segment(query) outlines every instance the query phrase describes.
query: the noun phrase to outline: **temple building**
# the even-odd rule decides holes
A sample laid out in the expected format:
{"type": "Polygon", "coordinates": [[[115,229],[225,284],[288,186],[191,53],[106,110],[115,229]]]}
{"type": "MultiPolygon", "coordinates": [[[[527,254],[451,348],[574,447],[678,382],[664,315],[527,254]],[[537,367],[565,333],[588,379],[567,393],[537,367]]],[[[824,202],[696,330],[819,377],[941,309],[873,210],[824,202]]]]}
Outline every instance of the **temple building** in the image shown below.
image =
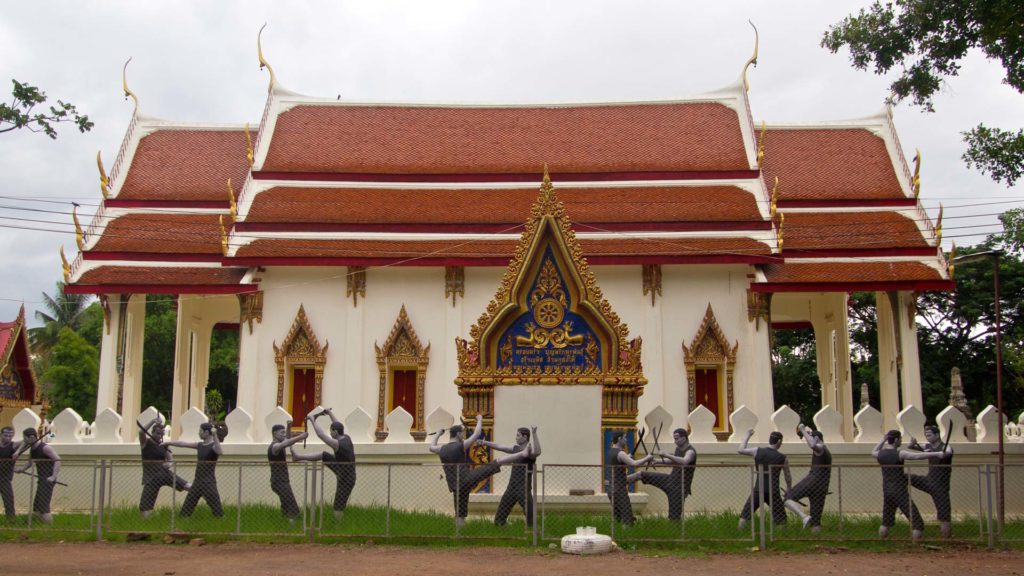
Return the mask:
{"type": "Polygon", "coordinates": [[[30,408],[45,416],[45,407],[42,403],[42,397],[31,362],[31,354],[28,339],[24,306],[22,306],[17,317],[11,322],[0,322],[0,426],[10,426],[13,418],[21,409],[30,408]]]}
{"type": "MultiPolygon", "coordinates": [[[[339,416],[361,408],[368,414],[376,441],[388,438],[387,416],[400,407],[412,417],[412,439],[424,441],[428,416],[437,409],[468,418],[481,411],[500,437],[529,421],[569,432],[574,417],[588,428],[636,427],[638,418],[661,405],[681,427],[699,405],[707,409],[719,440],[731,434],[729,415],[744,405],[757,416],[759,435],[770,431],[773,402],[771,329],[802,326],[814,328],[822,401],[842,416],[842,437],[852,442],[858,387],[851,374],[847,303],[851,291],[872,291],[877,297],[882,417],[889,428],[907,405],[923,407],[914,317],[918,292],[953,288],[940,245],[942,224],[933,224],[918,199],[919,178],[905,158],[889,110],[859,120],[778,124],[752,119],[745,66],[738,81],[716,92],[664,101],[534,105],[357,102],[296,94],[282,87],[272,72],[263,117],[253,126],[189,125],[147,117],[136,108],[108,176],[100,160],[102,204],[91,223],[78,231],[79,255],[64,265],[68,292],[99,295],[105,314],[96,414],[110,407],[130,423],[141,411],[144,324],[146,295],[175,295],[178,312],[172,422],[193,405],[202,410],[213,326],[237,323],[240,336],[237,407],[254,416],[254,442],[270,437],[262,418],[279,405],[299,422],[315,406],[331,406],[339,416]]],[[[545,453],[574,455],[572,445],[556,446],[560,432],[545,436],[545,453]]],[[[601,453],[596,428],[592,448],[601,453]]]]}

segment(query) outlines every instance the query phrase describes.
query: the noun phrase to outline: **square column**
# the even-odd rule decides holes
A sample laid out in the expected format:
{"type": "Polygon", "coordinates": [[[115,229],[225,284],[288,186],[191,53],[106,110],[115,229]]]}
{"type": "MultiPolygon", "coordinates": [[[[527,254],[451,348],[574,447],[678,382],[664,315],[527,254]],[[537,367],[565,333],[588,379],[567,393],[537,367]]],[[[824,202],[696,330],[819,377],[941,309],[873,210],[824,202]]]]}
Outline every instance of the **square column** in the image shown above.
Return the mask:
{"type": "Polygon", "coordinates": [[[202,402],[193,397],[191,388],[194,377],[194,357],[198,344],[194,336],[199,318],[197,317],[196,302],[194,298],[178,296],[178,301],[173,384],[171,418],[173,428],[172,433],[175,438],[181,434],[180,416],[193,405],[202,406],[202,402]]]}
{"type": "Polygon", "coordinates": [[[901,374],[903,407],[913,405],[924,412],[924,406],[921,388],[920,362],[919,355],[916,322],[916,298],[913,292],[899,291],[897,299],[897,313],[899,344],[903,361],[900,368],[901,374]]]}
{"type": "Polygon", "coordinates": [[[841,414],[843,419],[843,437],[848,442],[853,440],[853,405],[847,301],[848,295],[844,292],[839,293],[824,293],[810,299],[811,307],[811,319],[815,333],[817,357],[816,361],[819,377],[822,387],[822,403],[831,406],[841,414]]]}
{"type": "Polygon", "coordinates": [[[122,295],[118,294],[106,294],[109,313],[109,319],[105,319],[104,325],[101,332],[101,339],[96,406],[96,414],[100,414],[104,410],[109,408],[119,413],[118,398],[118,389],[120,381],[119,358],[121,349],[122,309],[122,295]]]}
{"type": "Polygon", "coordinates": [[[125,328],[124,374],[123,378],[121,415],[126,426],[130,426],[136,421],[141,410],[141,389],[143,377],[143,361],[145,334],[146,296],[142,294],[130,295],[126,309],[125,328]]]}
{"type": "Polygon", "coordinates": [[[898,318],[889,293],[881,292],[875,292],[876,305],[877,339],[879,355],[879,371],[880,393],[879,404],[883,419],[883,430],[889,430],[898,428],[896,416],[901,409],[899,399],[899,378],[900,364],[904,362],[899,353],[899,339],[898,318]]]}

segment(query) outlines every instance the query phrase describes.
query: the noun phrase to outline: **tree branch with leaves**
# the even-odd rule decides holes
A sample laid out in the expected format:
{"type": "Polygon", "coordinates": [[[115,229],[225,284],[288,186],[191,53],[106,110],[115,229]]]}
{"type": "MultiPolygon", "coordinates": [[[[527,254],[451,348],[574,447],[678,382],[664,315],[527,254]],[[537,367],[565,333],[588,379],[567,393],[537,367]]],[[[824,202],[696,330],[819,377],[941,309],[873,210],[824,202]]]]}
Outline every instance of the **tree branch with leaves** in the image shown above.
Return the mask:
{"type": "Polygon", "coordinates": [[[0,103],[0,134],[21,129],[26,129],[32,132],[41,132],[53,139],[57,138],[56,124],[65,123],[73,123],[80,132],[84,133],[92,129],[94,125],[86,115],[79,114],[75,105],[58,99],[56,105],[50,105],[44,112],[37,111],[37,107],[47,103],[47,95],[37,87],[12,79],[13,85],[11,103],[0,103]]]}

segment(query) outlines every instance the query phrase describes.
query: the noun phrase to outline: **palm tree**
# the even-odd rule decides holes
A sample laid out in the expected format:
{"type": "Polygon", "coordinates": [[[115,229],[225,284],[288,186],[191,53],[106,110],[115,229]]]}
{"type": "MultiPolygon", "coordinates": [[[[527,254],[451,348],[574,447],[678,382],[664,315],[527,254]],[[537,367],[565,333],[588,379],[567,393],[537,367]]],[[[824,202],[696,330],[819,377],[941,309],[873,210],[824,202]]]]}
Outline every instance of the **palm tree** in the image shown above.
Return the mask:
{"type": "Polygon", "coordinates": [[[43,322],[43,326],[29,329],[29,337],[33,353],[45,355],[57,341],[61,328],[66,327],[76,331],[82,321],[82,314],[90,302],[92,296],[85,294],[65,294],[65,282],[57,281],[56,286],[56,298],[42,292],[43,304],[47,311],[35,310],[35,319],[43,322]]]}

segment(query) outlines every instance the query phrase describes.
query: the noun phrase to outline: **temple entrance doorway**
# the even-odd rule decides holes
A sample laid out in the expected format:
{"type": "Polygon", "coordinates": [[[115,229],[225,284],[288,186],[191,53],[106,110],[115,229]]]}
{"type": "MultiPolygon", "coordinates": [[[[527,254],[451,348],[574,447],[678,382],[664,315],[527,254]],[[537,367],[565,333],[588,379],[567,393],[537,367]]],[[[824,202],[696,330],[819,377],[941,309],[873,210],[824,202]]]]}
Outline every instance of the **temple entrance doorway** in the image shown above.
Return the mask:
{"type": "Polygon", "coordinates": [[[720,400],[721,392],[719,374],[719,370],[715,367],[702,366],[697,368],[695,372],[695,399],[697,403],[704,406],[716,416],[716,420],[714,426],[714,430],[720,430],[724,421],[724,418],[720,410],[722,403],[720,400]]]}
{"type": "Polygon", "coordinates": [[[419,423],[416,418],[417,416],[417,371],[414,367],[407,369],[392,369],[392,383],[390,394],[389,412],[400,406],[414,418],[413,423],[413,428],[417,428],[419,423]]]}

